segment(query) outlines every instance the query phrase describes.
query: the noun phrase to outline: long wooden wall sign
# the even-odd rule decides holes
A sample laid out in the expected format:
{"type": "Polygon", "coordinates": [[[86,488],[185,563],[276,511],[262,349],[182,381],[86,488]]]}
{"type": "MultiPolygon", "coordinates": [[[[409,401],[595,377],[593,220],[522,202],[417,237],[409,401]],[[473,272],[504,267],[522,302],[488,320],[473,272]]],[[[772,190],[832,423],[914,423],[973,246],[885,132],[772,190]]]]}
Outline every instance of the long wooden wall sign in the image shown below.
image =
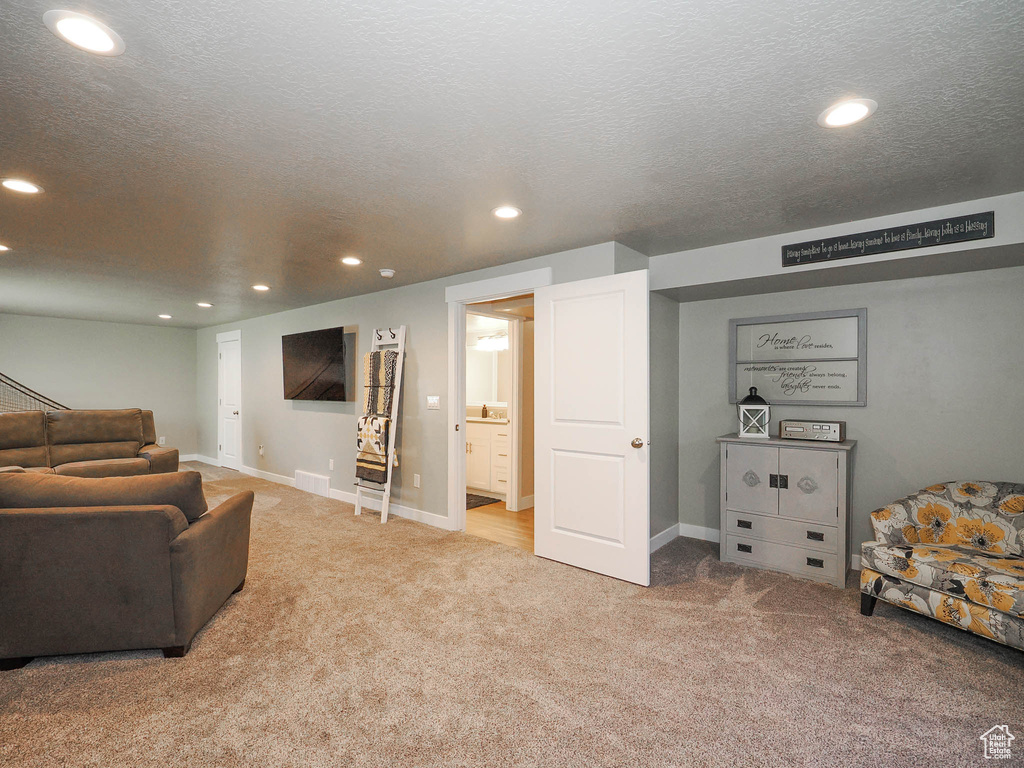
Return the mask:
{"type": "Polygon", "coordinates": [[[994,237],[994,211],[980,213],[873,231],[782,246],[782,266],[786,267],[842,259],[859,257],[889,252],[990,238],[994,237]]]}

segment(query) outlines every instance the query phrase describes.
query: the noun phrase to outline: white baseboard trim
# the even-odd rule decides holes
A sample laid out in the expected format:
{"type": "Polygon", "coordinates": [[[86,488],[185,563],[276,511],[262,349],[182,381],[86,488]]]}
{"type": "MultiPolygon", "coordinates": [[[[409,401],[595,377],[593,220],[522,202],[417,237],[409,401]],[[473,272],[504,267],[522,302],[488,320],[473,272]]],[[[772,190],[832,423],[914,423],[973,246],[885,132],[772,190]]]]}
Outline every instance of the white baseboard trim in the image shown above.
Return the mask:
{"type": "Polygon", "coordinates": [[[178,456],[180,462],[192,461],[199,462],[213,466],[218,466],[218,462],[217,459],[199,454],[186,454],[178,456]]]}
{"type": "Polygon", "coordinates": [[[294,478],[281,475],[242,465],[240,469],[242,473],[262,479],[291,487],[295,486],[294,478]]]}
{"type": "MultiPolygon", "coordinates": [[[[389,508],[389,514],[429,525],[446,530],[454,530],[448,517],[394,503],[390,503],[389,508]]],[[[294,478],[260,470],[242,465],[241,472],[248,475],[291,487],[295,487],[294,478]]],[[[355,493],[331,489],[329,493],[331,499],[355,504],[355,493]]],[[[367,509],[379,511],[381,506],[380,499],[368,495],[364,505],[367,509]]]]}
{"type": "Polygon", "coordinates": [[[714,542],[717,543],[721,541],[721,534],[719,528],[711,528],[683,523],[679,523],[679,535],[685,537],[714,542]]]}
{"type": "Polygon", "coordinates": [[[719,529],[705,527],[682,523],[679,523],[668,528],[650,539],[650,552],[653,553],[679,536],[719,543],[721,538],[719,529]]]}
{"type": "Polygon", "coordinates": [[[535,497],[532,493],[531,495],[520,497],[520,509],[527,509],[535,506],[535,497]]]}
{"type": "Polygon", "coordinates": [[[676,524],[653,536],[650,540],[650,553],[652,554],[675,539],[679,536],[679,525],[676,524]]]}
{"type": "MultiPolygon", "coordinates": [[[[395,515],[400,517],[429,525],[446,530],[455,530],[448,517],[405,506],[392,502],[389,506],[389,515],[395,515]]],[[[353,504],[356,500],[356,493],[331,489],[329,498],[353,504]]],[[[379,511],[381,507],[381,500],[377,497],[369,495],[364,500],[363,506],[368,509],[379,511]]]]}

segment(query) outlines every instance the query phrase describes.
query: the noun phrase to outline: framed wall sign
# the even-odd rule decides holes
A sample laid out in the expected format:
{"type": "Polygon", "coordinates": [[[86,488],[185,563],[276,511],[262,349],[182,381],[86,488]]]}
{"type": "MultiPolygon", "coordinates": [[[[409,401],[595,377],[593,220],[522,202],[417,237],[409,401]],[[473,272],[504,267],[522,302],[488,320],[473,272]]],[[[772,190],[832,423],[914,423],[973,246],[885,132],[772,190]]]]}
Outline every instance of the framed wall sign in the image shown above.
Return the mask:
{"type": "Polygon", "coordinates": [[[866,406],[866,381],[867,309],[856,309],[737,319],[730,320],[730,356],[729,369],[730,403],[744,397],[752,385],[770,404],[856,406],[866,406]]]}

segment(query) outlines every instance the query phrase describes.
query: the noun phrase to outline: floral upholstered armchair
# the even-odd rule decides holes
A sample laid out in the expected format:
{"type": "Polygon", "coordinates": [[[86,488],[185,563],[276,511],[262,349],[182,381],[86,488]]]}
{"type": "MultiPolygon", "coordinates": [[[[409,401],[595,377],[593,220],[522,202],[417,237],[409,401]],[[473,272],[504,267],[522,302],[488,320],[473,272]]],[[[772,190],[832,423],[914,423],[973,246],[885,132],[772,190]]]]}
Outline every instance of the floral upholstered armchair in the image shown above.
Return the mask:
{"type": "Polygon", "coordinates": [[[871,616],[878,598],[1024,651],[1024,484],[980,482],[950,482],[929,487],[872,512],[871,518],[876,540],[862,544],[863,569],[861,573],[862,615],[871,616]]]}

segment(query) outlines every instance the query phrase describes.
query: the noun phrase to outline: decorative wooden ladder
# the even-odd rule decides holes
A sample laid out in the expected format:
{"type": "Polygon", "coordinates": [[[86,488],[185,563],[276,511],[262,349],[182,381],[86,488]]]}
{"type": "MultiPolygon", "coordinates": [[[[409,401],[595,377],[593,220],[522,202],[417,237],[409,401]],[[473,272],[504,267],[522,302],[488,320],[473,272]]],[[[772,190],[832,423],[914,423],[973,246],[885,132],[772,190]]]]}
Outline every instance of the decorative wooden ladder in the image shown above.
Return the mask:
{"type": "Polygon", "coordinates": [[[396,365],[389,424],[386,482],[379,486],[366,484],[371,481],[357,480],[355,484],[356,488],[355,515],[361,515],[364,494],[377,495],[381,497],[381,524],[387,522],[395,457],[397,438],[397,419],[401,397],[407,326],[402,325],[396,330],[390,329],[375,329],[372,334],[371,351],[380,351],[397,348],[398,354],[396,365]]]}

